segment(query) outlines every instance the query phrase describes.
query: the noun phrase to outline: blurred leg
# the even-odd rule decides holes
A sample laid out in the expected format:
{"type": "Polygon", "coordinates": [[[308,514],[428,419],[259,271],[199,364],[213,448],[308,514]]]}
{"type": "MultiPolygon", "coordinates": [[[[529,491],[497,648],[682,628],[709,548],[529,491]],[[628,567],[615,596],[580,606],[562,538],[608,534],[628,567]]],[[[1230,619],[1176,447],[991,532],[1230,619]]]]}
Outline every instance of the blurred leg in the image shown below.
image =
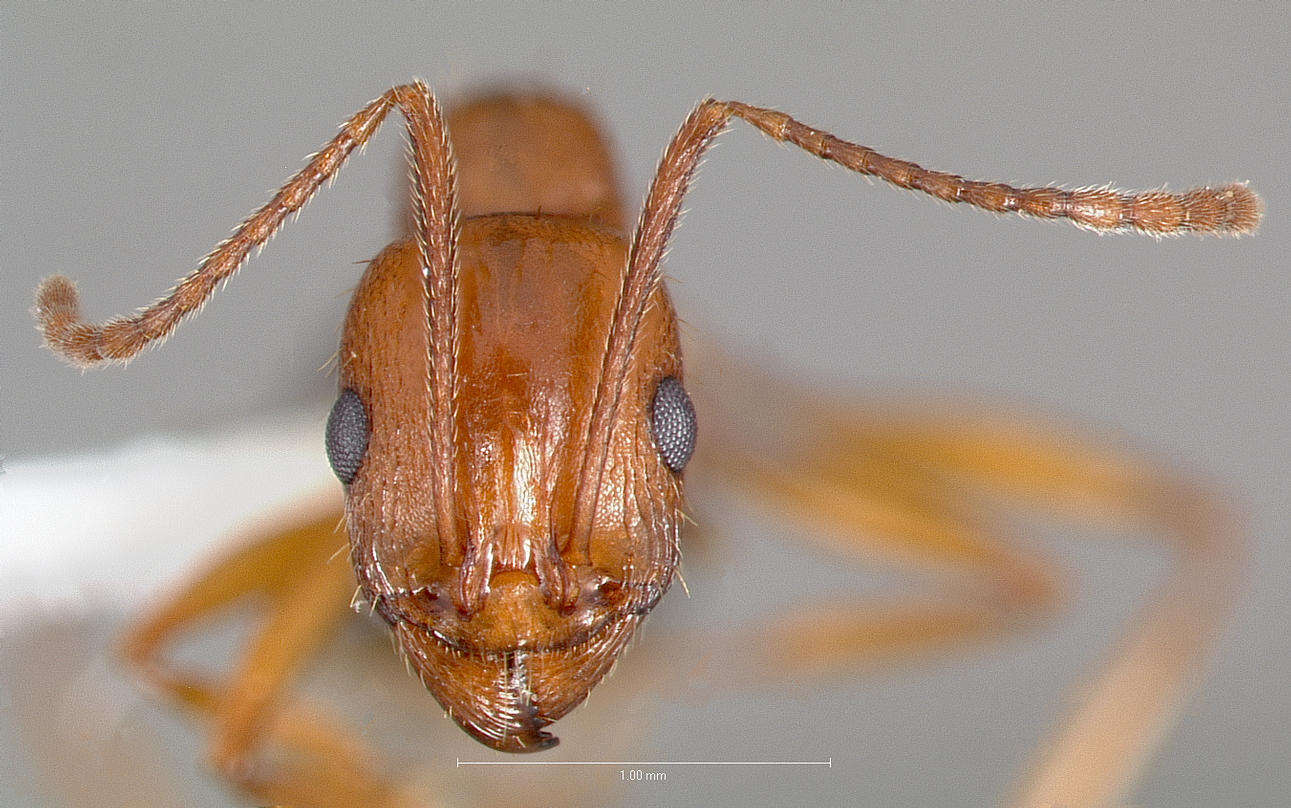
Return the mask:
{"type": "Polygon", "coordinates": [[[150,683],[211,722],[210,758],[223,774],[258,799],[301,806],[347,806],[359,804],[394,804],[391,788],[379,779],[365,750],[329,717],[282,694],[287,684],[345,616],[355,585],[338,507],[331,507],[299,515],[277,527],[257,532],[201,572],[128,632],[123,644],[124,654],[150,683]],[[265,615],[254,630],[244,653],[227,680],[178,669],[160,655],[164,644],[232,605],[250,597],[265,602],[265,615]]]}
{"type": "Polygon", "coordinates": [[[1023,806],[1099,806],[1122,797],[1187,694],[1229,609],[1240,581],[1245,542],[1232,515],[1210,494],[1138,460],[1122,449],[1087,440],[1059,426],[979,408],[910,410],[903,407],[827,405],[744,368],[753,383],[723,399],[761,423],[709,431],[706,468],[820,528],[814,537],[859,560],[877,555],[912,567],[943,572],[959,583],[948,598],[912,605],[818,604],[740,642],[766,650],[765,669],[788,678],[810,670],[830,672],[987,636],[1024,624],[1054,606],[1059,596],[1052,573],[1003,537],[982,515],[982,498],[989,496],[1099,524],[1122,523],[1150,529],[1175,554],[1175,567],[1103,666],[1085,681],[1077,699],[1017,791],[1012,804],[1023,806]]]}

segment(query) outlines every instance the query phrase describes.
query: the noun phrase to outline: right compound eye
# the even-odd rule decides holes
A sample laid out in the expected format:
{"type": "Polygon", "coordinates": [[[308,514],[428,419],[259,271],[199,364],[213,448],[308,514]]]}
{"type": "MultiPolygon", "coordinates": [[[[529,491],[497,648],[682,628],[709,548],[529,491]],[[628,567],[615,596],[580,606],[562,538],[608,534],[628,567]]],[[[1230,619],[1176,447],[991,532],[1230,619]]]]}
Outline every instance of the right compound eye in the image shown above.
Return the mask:
{"type": "Polygon", "coordinates": [[[680,380],[671,375],[660,379],[653,398],[651,412],[651,426],[656,445],[666,466],[674,472],[679,473],[684,469],[695,448],[697,428],[694,408],[680,380]]]}
{"type": "Polygon", "coordinates": [[[348,485],[353,481],[366,453],[369,439],[369,423],[366,411],[357,393],[350,389],[344,389],[334,405],[327,421],[325,439],[327,456],[334,473],[343,484],[348,485]]]}

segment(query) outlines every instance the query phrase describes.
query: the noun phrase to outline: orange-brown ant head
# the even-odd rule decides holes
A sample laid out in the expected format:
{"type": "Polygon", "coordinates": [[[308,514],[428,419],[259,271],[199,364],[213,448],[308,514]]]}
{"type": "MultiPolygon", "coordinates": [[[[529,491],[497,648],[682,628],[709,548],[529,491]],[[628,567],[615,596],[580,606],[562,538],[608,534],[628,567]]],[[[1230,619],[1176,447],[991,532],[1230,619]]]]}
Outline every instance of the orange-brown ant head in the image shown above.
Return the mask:
{"type": "Polygon", "coordinates": [[[588,449],[612,320],[626,268],[626,246],[619,236],[572,218],[501,215],[466,219],[459,233],[454,345],[435,345],[416,245],[394,244],[373,261],[355,294],[340,347],[340,394],[328,424],[328,453],[346,488],[346,509],[354,563],[364,595],[393,628],[403,652],[450,715],[473,736],[499,751],[531,751],[557,743],[543,728],[576,706],[608,671],[642,619],[669,587],[677,563],[682,470],[694,442],[694,416],[683,390],[675,314],[661,285],[637,327],[630,361],[622,378],[603,461],[588,449]],[[452,356],[452,407],[437,411],[430,377],[438,351],[452,356]],[[596,493],[590,520],[581,525],[577,503],[582,488],[596,493]],[[451,468],[439,468],[435,446],[448,446],[451,468]],[[453,522],[441,532],[441,513],[453,522]]]}

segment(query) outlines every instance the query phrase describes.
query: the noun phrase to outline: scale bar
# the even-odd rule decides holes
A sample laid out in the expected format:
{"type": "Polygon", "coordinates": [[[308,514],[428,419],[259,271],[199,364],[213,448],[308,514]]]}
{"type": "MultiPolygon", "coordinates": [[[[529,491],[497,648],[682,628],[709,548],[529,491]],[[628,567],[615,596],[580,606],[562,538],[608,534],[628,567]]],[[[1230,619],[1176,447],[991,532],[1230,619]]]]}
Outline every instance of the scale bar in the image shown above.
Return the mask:
{"type": "Polygon", "coordinates": [[[469,766],[617,766],[636,767],[677,766],[822,766],[832,768],[832,757],[818,761],[691,761],[687,760],[669,761],[531,761],[517,760],[483,761],[456,760],[456,767],[469,766]]]}

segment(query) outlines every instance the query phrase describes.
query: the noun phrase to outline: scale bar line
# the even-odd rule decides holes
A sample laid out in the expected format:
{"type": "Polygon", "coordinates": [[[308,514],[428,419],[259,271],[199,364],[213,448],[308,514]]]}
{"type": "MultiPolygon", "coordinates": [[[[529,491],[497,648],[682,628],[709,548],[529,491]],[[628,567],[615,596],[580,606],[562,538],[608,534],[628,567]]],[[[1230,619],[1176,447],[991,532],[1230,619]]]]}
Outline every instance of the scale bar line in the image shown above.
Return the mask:
{"type": "Polygon", "coordinates": [[[456,767],[469,766],[622,766],[633,767],[656,766],[822,766],[832,768],[832,757],[823,760],[813,761],[698,761],[685,760],[665,761],[530,761],[516,760],[484,761],[456,760],[456,767]]]}

